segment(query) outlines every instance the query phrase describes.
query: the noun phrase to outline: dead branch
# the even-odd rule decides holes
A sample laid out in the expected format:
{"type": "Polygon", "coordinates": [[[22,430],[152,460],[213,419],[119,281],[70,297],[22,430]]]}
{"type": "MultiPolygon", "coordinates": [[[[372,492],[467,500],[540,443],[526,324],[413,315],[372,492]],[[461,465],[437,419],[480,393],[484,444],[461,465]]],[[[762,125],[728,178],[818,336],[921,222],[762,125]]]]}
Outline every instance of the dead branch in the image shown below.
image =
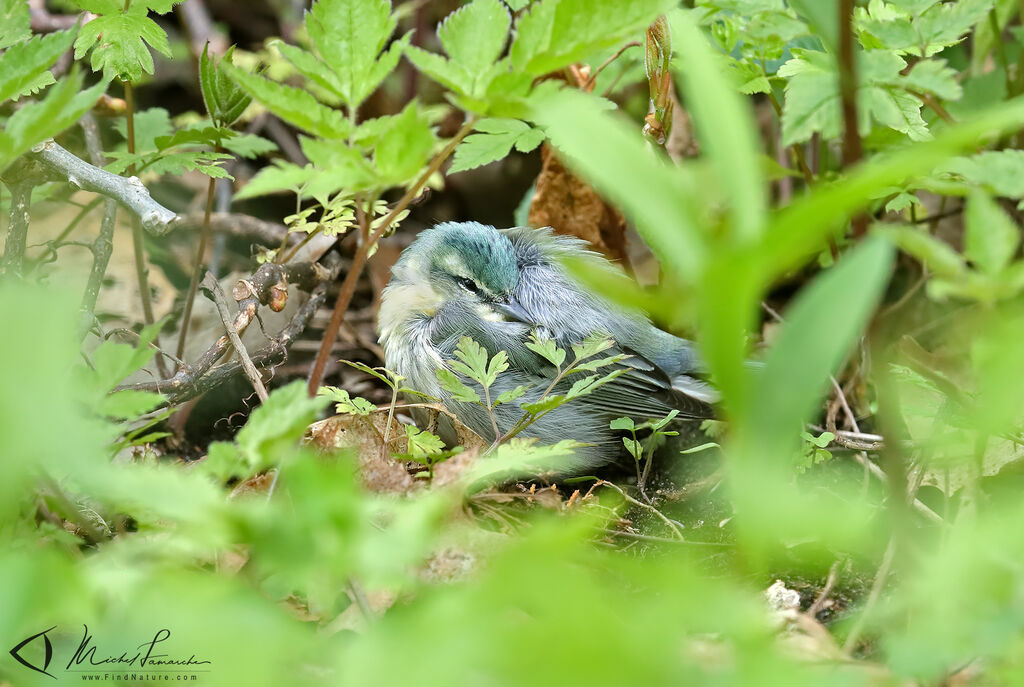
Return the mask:
{"type": "Polygon", "coordinates": [[[250,380],[261,402],[266,402],[268,395],[267,390],[259,373],[250,358],[246,348],[240,338],[238,332],[233,325],[231,317],[224,294],[219,283],[209,271],[204,278],[202,284],[203,289],[210,293],[233,346],[240,359],[243,369],[250,380]]]}
{"type": "MultiPolygon", "coordinates": [[[[239,281],[231,292],[238,305],[238,311],[231,322],[231,327],[239,336],[255,318],[259,306],[268,305],[277,312],[286,304],[288,283],[310,293],[310,297],[284,329],[265,346],[251,354],[250,358],[257,368],[278,364],[285,359],[289,346],[302,332],[326,297],[326,286],[336,278],[342,267],[342,260],[333,252],[325,258],[325,263],[301,263],[286,265],[267,263],[261,266],[250,279],[239,281]]],[[[213,368],[229,347],[232,341],[225,334],[215,342],[193,364],[180,367],[170,379],[124,385],[118,388],[159,392],[167,395],[169,403],[176,404],[193,398],[217,386],[241,371],[241,364],[236,361],[213,368]]]]}
{"type": "MultiPolygon", "coordinates": [[[[93,323],[95,307],[103,278],[106,272],[113,250],[113,237],[116,220],[117,202],[111,198],[105,202],[104,215],[98,235],[89,248],[94,258],[81,303],[82,320],[81,333],[83,337],[93,323]]],[[[81,123],[86,143],[93,165],[101,168],[106,162],[95,117],[90,112],[82,116],[81,123]]]]}

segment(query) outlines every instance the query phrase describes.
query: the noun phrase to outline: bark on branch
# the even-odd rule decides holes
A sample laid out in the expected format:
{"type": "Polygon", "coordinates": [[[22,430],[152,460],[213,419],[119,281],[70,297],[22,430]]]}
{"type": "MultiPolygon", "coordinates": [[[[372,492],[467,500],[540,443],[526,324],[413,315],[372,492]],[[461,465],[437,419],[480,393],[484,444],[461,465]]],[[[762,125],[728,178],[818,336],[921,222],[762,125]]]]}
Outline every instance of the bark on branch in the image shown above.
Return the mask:
{"type": "Polygon", "coordinates": [[[123,177],[109,172],[84,161],[50,139],[33,147],[28,156],[37,161],[46,169],[80,188],[105,195],[116,200],[128,210],[138,215],[144,228],[153,235],[164,235],[173,228],[178,215],[155,201],[137,177],[123,177]]]}
{"type": "MultiPolygon", "coordinates": [[[[326,286],[336,278],[341,268],[341,259],[333,253],[325,257],[325,263],[303,263],[284,265],[269,263],[262,265],[250,279],[239,281],[231,292],[239,307],[230,325],[239,336],[254,319],[260,305],[267,305],[277,312],[283,309],[287,296],[287,284],[294,284],[311,295],[285,328],[267,345],[250,355],[250,359],[258,367],[274,364],[284,359],[288,347],[305,328],[326,296],[326,286]]],[[[236,361],[214,368],[216,363],[231,346],[231,339],[225,334],[216,340],[196,362],[182,367],[169,379],[125,385],[118,389],[127,389],[153,391],[165,394],[172,405],[195,397],[216,386],[243,369],[236,361]]]]}

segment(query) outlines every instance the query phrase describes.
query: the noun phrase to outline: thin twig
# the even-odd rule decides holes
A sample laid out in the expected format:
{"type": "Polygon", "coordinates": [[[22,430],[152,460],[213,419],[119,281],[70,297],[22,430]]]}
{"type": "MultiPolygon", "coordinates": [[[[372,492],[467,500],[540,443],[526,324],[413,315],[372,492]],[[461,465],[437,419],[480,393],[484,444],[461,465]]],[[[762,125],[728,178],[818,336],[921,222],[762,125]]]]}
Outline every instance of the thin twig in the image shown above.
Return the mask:
{"type": "Polygon", "coordinates": [[[627,502],[640,507],[653,513],[666,524],[676,537],[678,541],[686,541],[679,529],[677,524],[662,513],[652,505],[638,500],[628,494],[618,486],[605,480],[600,480],[593,486],[607,486],[618,492],[627,502]]]}
{"type": "Polygon", "coordinates": [[[202,282],[204,290],[210,293],[233,346],[241,361],[242,367],[253,386],[261,402],[266,402],[268,393],[258,371],[250,358],[238,332],[234,327],[224,294],[218,281],[208,272],[202,282]]]}
{"type": "MultiPolygon", "coordinates": [[[[262,348],[250,354],[250,358],[256,367],[267,367],[279,364],[286,359],[289,347],[305,329],[326,298],[327,285],[336,278],[342,266],[342,260],[332,253],[326,257],[324,265],[303,263],[285,266],[268,263],[261,266],[250,280],[241,280],[236,287],[239,310],[232,323],[235,330],[241,333],[255,317],[258,305],[270,303],[282,276],[303,290],[310,290],[310,297],[299,309],[288,324],[262,348]]],[[[196,397],[218,386],[243,370],[238,360],[212,367],[230,347],[230,340],[226,335],[221,337],[194,363],[182,366],[171,378],[123,385],[116,390],[129,389],[163,393],[171,404],[180,403],[196,397]]]]}
{"type": "Polygon", "coordinates": [[[582,87],[585,92],[590,92],[595,84],[597,78],[602,71],[620,57],[628,49],[634,47],[639,47],[643,45],[640,41],[630,41],[621,47],[594,70],[582,87]]]}
{"type": "Polygon", "coordinates": [[[808,617],[815,618],[822,609],[837,579],[839,561],[837,560],[832,563],[828,572],[824,586],[820,592],[805,613],[808,617]]]}

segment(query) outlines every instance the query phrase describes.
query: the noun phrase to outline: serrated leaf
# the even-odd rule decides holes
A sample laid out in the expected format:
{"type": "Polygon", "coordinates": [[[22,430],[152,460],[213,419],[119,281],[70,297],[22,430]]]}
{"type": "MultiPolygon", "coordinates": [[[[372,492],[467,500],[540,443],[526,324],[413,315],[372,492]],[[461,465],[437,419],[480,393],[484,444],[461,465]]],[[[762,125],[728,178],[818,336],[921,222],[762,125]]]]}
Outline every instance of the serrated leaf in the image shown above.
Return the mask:
{"type": "Polygon", "coordinates": [[[438,437],[430,432],[424,430],[420,430],[412,425],[405,425],[408,442],[409,452],[414,460],[437,454],[442,452],[444,448],[444,442],[438,437]]]}
{"type": "Polygon", "coordinates": [[[163,29],[148,17],[129,13],[99,16],[83,26],[75,42],[75,59],[81,59],[92,48],[91,64],[94,71],[103,71],[108,78],[116,78],[126,81],[136,81],[145,73],[152,74],[154,67],[153,59],[149,49],[151,47],[166,56],[171,57],[167,36],[163,29]]]}
{"type": "Polygon", "coordinates": [[[351,124],[343,117],[342,113],[319,103],[311,94],[306,91],[272,81],[260,76],[249,73],[234,66],[221,64],[221,66],[239,86],[271,112],[283,120],[311,134],[329,139],[342,139],[347,137],[351,130],[351,124]]]}
{"type": "Polygon", "coordinates": [[[255,159],[258,157],[278,150],[277,144],[270,140],[254,134],[241,134],[231,137],[221,143],[222,147],[237,156],[248,159],[255,159]]]}
{"type": "Polygon", "coordinates": [[[544,133],[519,120],[511,119],[481,119],[475,127],[480,133],[468,135],[455,150],[453,163],[448,173],[453,173],[475,168],[501,159],[509,155],[513,147],[522,152],[530,152],[544,140],[544,133]]]}
{"type": "Polygon", "coordinates": [[[229,48],[219,62],[208,53],[209,47],[207,42],[200,59],[200,86],[205,106],[210,117],[219,126],[228,127],[239,118],[251,102],[252,98],[231,79],[222,66],[233,64],[234,45],[229,48]]]}
{"type": "Polygon", "coordinates": [[[386,0],[318,0],[306,16],[306,27],[311,41],[320,57],[335,75],[335,79],[325,78],[331,91],[336,93],[349,107],[357,107],[368,97],[395,66],[402,49],[400,40],[378,61],[378,57],[396,25],[396,20],[390,13],[390,3],[386,0]]]}
{"type": "Polygon", "coordinates": [[[575,357],[575,362],[583,361],[596,355],[601,352],[610,348],[614,345],[614,341],[610,338],[602,334],[593,334],[579,344],[573,344],[572,347],[575,357]]]}
{"type": "Polygon", "coordinates": [[[494,384],[500,374],[509,369],[508,357],[505,351],[498,351],[491,359],[487,367],[484,387],[489,387],[494,384]]]}
{"type": "Polygon", "coordinates": [[[964,255],[983,272],[992,275],[1002,272],[1012,260],[1020,243],[1020,230],[1013,221],[996,203],[983,192],[975,190],[969,196],[965,213],[964,255]]]}
{"type": "Polygon", "coordinates": [[[963,94],[963,90],[957,79],[957,72],[948,66],[945,60],[937,58],[918,61],[904,78],[904,82],[908,88],[918,92],[934,95],[945,100],[959,100],[963,94]]]}
{"type": "Polygon", "coordinates": [[[0,49],[6,48],[31,36],[31,29],[30,25],[31,19],[28,3],[23,0],[0,0],[0,49]]]}
{"type": "MultiPolygon", "coordinates": [[[[783,143],[789,145],[806,141],[818,131],[826,138],[837,138],[842,129],[841,107],[837,67],[833,56],[822,52],[793,49],[794,58],[779,68],[778,75],[788,79],[782,120],[783,128],[783,143]]],[[[922,102],[906,91],[914,86],[900,75],[906,64],[902,58],[886,50],[872,50],[859,53],[858,59],[861,76],[858,89],[859,129],[862,135],[868,135],[874,120],[905,134],[913,140],[925,140],[930,137],[926,124],[920,113],[922,102]]]]}
{"type": "Polygon", "coordinates": [[[0,57],[0,74],[5,75],[0,81],[0,102],[34,93],[46,86],[54,83],[54,78],[48,69],[71,45],[75,38],[73,30],[55,32],[46,36],[36,36],[29,40],[10,46],[0,57]]]}
{"type": "Polygon", "coordinates": [[[535,416],[555,409],[571,400],[565,395],[555,394],[557,395],[550,395],[540,401],[532,403],[526,403],[519,405],[523,410],[535,416]]]}
{"type": "Polygon", "coordinates": [[[619,0],[543,0],[532,4],[516,23],[515,38],[509,51],[513,66],[538,76],[557,70],[601,51],[621,44],[624,39],[642,37],[645,29],[659,15],[669,11],[679,4],[671,0],[634,0],[625,4],[619,0]]]}
{"type": "Polygon", "coordinates": [[[512,389],[498,395],[494,400],[494,405],[497,406],[497,405],[509,403],[521,397],[529,390],[530,386],[520,385],[512,389]]]}
{"type": "MultiPolygon", "coordinates": [[[[135,146],[137,152],[152,151],[157,150],[156,138],[172,135],[174,130],[168,111],[163,108],[155,107],[135,112],[134,119],[135,146]]],[[[113,126],[123,139],[127,140],[127,130],[124,118],[118,118],[113,126]]]]}
{"type": "Polygon", "coordinates": [[[263,168],[246,183],[234,197],[238,200],[287,191],[297,192],[304,186],[316,175],[316,171],[309,165],[303,167],[279,160],[274,160],[272,164],[263,168]]]}
{"type": "Polygon", "coordinates": [[[389,127],[382,132],[374,147],[374,162],[382,182],[391,185],[402,185],[419,175],[428,162],[437,139],[428,119],[415,102],[410,102],[401,113],[392,119],[389,127]]]}
{"type": "Polygon", "coordinates": [[[368,416],[377,410],[377,406],[364,398],[358,397],[351,397],[347,390],[332,386],[323,386],[317,392],[317,396],[324,396],[336,404],[335,407],[337,413],[364,416],[368,416]]]}
{"type": "Polygon", "coordinates": [[[474,0],[448,16],[438,29],[439,38],[448,58],[424,50],[414,46],[408,46],[405,51],[406,55],[421,72],[450,89],[464,96],[479,98],[485,95],[491,82],[500,75],[507,72],[506,61],[497,61],[504,49],[511,20],[508,10],[499,0],[474,0]]]}
{"type": "Polygon", "coordinates": [[[76,70],[49,89],[43,99],[20,108],[8,119],[0,137],[0,172],[6,169],[14,159],[27,151],[34,145],[60,133],[78,121],[84,113],[92,107],[106,89],[106,82],[102,81],[83,91],[81,73],[76,70]]]}
{"type": "Polygon", "coordinates": [[[622,430],[633,431],[635,428],[635,423],[630,417],[620,417],[610,421],[609,428],[613,430],[622,430]]]}
{"type": "Polygon", "coordinates": [[[470,388],[463,383],[454,372],[446,368],[438,368],[435,374],[442,388],[452,395],[453,400],[462,402],[473,403],[481,403],[480,397],[476,391],[470,388]]]}
{"type": "Polygon", "coordinates": [[[223,139],[233,137],[236,133],[226,128],[206,126],[179,130],[170,135],[163,135],[153,138],[153,142],[159,152],[174,147],[186,145],[203,145],[214,146],[220,144],[223,139]]]}
{"type": "MultiPolygon", "coordinates": [[[[459,341],[454,354],[462,363],[465,370],[464,374],[481,384],[489,386],[486,382],[488,358],[486,349],[470,337],[462,336],[459,341]]],[[[459,361],[451,361],[457,365],[459,361]]]]}
{"type": "Polygon", "coordinates": [[[566,351],[559,348],[553,339],[549,338],[540,339],[535,331],[531,333],[531,341],[525,342],[525,346],[550,362],[557,368],[561,368],[566,358],[566,351]]]}
{"type": "Polygon", "coordinates": [[[498,0],[474,0],[447,16],[438,29],[438,35],[450,61],[460,66],[471,77],[466,95],[478,95],[485,91],[488,82],[483,82],[492,66],[504,50],[511,21],[508,9],[498,0]]]}

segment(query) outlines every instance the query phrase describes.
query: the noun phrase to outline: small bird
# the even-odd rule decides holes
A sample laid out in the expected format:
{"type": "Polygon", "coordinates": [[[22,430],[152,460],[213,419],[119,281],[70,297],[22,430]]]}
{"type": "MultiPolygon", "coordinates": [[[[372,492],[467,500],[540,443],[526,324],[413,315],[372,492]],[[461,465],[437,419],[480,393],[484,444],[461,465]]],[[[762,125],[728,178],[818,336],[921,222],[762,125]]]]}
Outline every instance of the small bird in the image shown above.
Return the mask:
{"type": "MultiPolygon", "coordinates": [[[[488,441],[495,441],[494,423],[483,406],[454,400],[441,386],[435,373],[452,359],[461,337],[471,337],[492,356],[505,350],[510,368],[499,376],[491,391],[491,398],[524,384],[529,390],[519,399],[496,407],[494,413],[499,437],[509,431],[524,414],[519,404],[537,401],[556,376],[556,367],[525,345],[534,338],[551,339],[572,358],[571,347],[594,335],[608,336],[615,345],[601,356],[622,354],[628,357],[616,364],[627,371],[585,396],[557,408],[526,428],[521,434],[550,444],[569,437],[589,445],[576,450],[572,471],[601,466],[621,456],[623,444],[609,426],[610,420],[623,416],[641,420],[664,417],[675,409],[681,418],[711,418],[715,390],[694,376],[704,369],[691,342],[658,329],[644,316],[627,312],[611,302],[589,292],[562,267],[564,258],[584,258],[609,269],[617,269],[578,239],[555,235],[550,229],[514,228],[501,230],[474,222],[446,222],[421,232],[393,266],[391,280],[383,292],[377,325],[388,368],[406,377],[408,386],[440,399],[460,421],[488,441]]],[[[575,379],[570,377],[554,390],[564,392],[575,379]]]]}

